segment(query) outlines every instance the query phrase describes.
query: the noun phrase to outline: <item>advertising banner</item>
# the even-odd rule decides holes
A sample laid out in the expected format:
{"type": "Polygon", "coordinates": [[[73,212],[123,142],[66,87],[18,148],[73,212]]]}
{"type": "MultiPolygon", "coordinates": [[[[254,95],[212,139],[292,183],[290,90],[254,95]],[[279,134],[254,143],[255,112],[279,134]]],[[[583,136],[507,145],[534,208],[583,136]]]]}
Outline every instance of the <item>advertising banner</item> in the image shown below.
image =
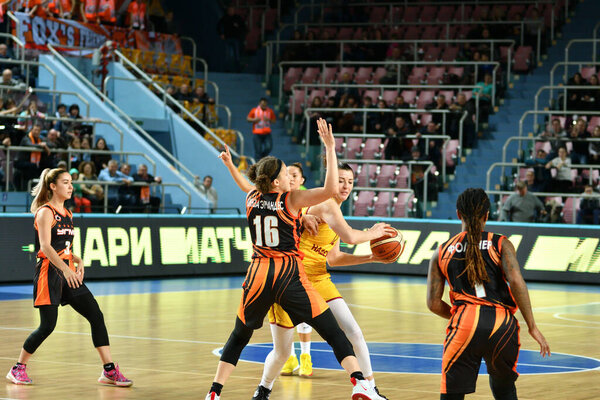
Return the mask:
{"type": "MultiPolygon", "coordinates": [[[[78,214],[75,218],[76,232],[73,251],[84,259],[87,278],[125,278],[244,273],[252,254],[250,233],[244,217],[149,216],[109,216],[78,214]]],[[[517,249],[517,256],[525,278],[531,280],[582,283],[600,283],[600,241],[597,229],[578,226],[488,223],[486,230],[506,235],[517,249]]],[[[399,274],[426,275],[429,261],[436,248],[460,230],[460,224],[454,222],[418,220],[389,220],[392,225],[401,230],[406,240],[406,249],[396,264],[374,264],[339,268],[335,270],[399,274]]],[[[33,219],[31,215],[11,215],[0,217],[0,282],[31,281],[35,264],[33,219]]],[[[373,225],[374,219],[349,218],[350,225],[358,229],[368,228],[373,225]]],[[[366,243],[358,246],[341,245],[343,250],[355,254],[367,254],[371,251],[366,243]]]]}
{"type": "Polygon", "coordinates": [[[58,48],[64,45],[66,51],[70,47],[87,47],[96,48],[102,45],[106,40],[113,40],[121,47],[133,47],[148,51],[166,52],[170,54],[177,53],[182,54],[180,39],[172,35],[141,31],[134,31],[122,28],[81,22],[73,20],[34,16],[30,17],[27,13],[17,12],[15,14],[18,21],[17,25],[13,24],[13,34],[26,43],[26,47],[32,49],[47,50],[46,45],[49,43],[58,48]]]}

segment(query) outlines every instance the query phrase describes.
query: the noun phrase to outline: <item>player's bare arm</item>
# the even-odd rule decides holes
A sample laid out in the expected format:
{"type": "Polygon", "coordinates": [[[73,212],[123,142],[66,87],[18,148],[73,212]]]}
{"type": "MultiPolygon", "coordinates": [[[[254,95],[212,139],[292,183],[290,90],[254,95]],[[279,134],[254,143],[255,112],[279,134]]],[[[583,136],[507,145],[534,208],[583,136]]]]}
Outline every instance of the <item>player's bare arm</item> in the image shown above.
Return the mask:
{"type": "Polygon", "coordinates": [[[446,319],[451,319],[451,308],[442,298],[444,291],[445,279],[439,268],[438,261],[439,247],[434,253],[430,261],[427,280],[427,305],[430,311],[446,319]]]}
{"type": "Polygon", "coordinates": [[[540,354],[543,356],[550,355],[550,348],[545,338],[536,325],[532,310],[530,299],[527,287],[521,274],[514,247],[510,240],[505,239],[502,244],[501,258],[503,271],[508,282],[509,282],[512,294],[527,324],[529,333],[540,345],[540,354]]]}

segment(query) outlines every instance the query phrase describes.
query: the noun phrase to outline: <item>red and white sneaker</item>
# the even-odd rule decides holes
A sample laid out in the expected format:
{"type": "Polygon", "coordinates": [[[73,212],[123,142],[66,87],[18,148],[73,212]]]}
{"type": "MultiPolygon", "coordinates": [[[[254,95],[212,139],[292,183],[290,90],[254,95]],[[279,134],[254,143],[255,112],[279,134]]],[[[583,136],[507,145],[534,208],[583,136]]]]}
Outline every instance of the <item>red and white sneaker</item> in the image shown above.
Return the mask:
{"type": "Polygon", "coordinates": [[[350,378],[353,385],[352,400],[372,400],[379,399],[379,396],[375,392],[373,388],[370,383],[366,380],[357,380],[354,378],[350,378]]]}
{"type": "Polygon", "coordinates": [[[216,394],[217,393],[211,391],[211,392],[208,393],[205,399],[206,400],[220,400],[220,396],[216,394]]]}
{"type": "Polygon", "coordinates": [[[128,379],[119,371],[119,367],[115,363],[115,368],[109,372],[103,370],[98,382],[104,384],[117,386],[122,387],[129,387],[133,385],[133,381],[128,379]]]}
{"type": "Polygon", "coordinates": [[[6,377],[9,380],[18,385],[29,385],[33,383],[31,379],[28,376],[26,370],[26,365],[16,365],[11,368],[6,377]]]}

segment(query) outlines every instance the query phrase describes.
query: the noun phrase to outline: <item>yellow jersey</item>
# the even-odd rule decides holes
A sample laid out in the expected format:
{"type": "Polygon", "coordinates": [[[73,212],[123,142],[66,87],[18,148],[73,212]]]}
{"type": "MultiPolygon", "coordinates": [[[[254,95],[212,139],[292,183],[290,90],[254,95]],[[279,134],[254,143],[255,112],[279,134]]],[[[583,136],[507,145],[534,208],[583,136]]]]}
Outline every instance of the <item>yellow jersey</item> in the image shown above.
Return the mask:
{"type": "Polygon", "coordinates": [[[327,278],[331,275],[327,271],[327,254],[335,245],[339,237],[326,223],[318,224],[318,232],[316,236],[312,236],[306,230],[302,233],[300,241],[299,249],[304,255],[303,263],[305,268],[306,273],[310,279],[319,276],[319,278],[327,278]]]}

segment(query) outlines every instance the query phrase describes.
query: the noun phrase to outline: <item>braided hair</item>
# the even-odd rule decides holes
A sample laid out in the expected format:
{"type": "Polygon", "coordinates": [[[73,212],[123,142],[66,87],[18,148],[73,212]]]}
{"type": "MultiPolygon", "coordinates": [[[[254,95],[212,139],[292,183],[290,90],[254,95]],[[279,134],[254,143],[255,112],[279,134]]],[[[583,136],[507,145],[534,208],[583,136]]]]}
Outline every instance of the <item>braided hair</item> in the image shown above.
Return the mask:
{"type": "Polygon", "coordinates": [[[473,286],[489,281],[489,277],[485,268],[485,264],[479,245],[483,228],[481,220],[487,217],[490,207],[490,202],[488,197],[484,190],[480,188],[469,188],[460,194],[457,200],[456,207],[466,227],[467,237],[467,245],[465,257],[467,276],[470,284],[473,286]]]}

